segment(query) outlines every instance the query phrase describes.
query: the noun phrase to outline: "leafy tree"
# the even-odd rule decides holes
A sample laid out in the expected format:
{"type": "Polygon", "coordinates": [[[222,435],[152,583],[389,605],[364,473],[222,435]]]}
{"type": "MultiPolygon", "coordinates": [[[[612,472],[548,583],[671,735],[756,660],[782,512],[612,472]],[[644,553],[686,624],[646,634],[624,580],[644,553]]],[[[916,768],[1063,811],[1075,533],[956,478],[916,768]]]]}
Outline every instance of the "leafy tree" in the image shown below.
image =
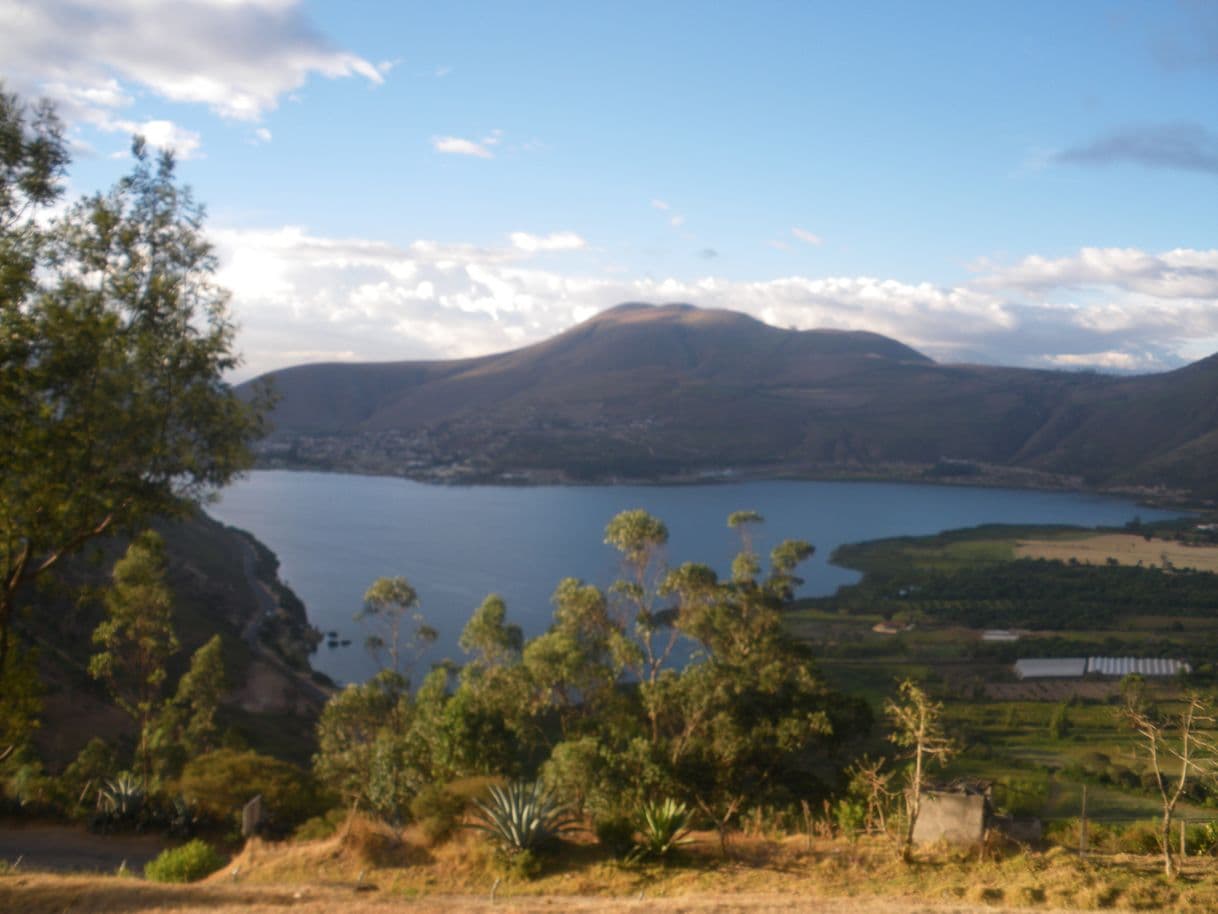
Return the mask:
{"type": "Polygon", "coordinates": [[[519,626],[506,623],[506,604],[499,594],[489,594],[476,610],[460,635],[459,645],[464,651],[475,655],[474,663],[486,667],[500,666],[519,660],[523,644],[523,635],[519,626]]]}
{"type": "Polygon", "coordinates": [[[0,421],[6,434],[6,469],[0,480],[0,670],[7,664],[12,616],[21,590],[91,540],[121,527],[134,528],[153,515],[180,514],[251,464],[250,444],[262,433],[267,394],[245,403],[223,380],[236,363],[227,293],[212,282],[217,260],[202,233],[203,210],[176,180],[174,158],[166,153],[152,161],[141,138],[133,143],[134,169],[109,192],[82,199],[45,234],[28,215],[54,201],[67,159],[59,126],[45,106],[31,114],[9,95],[0,102],[0,391],[0,421]]]}
{"type": "Polygon", "coordinates": [[[154,726],[151,738],[152,752],[164,769],[164,774],[173,775],[180,771],[187,760],[218,748],[219,738],[216,716],[227,686],[223,658],[222,636],[216,634],[194,653],[188,670],[180,679],[173,698],[167,703],[154,726]]]}
{"type": "Polygon", "coordinates": [[[313,760],[313,770],[319,781],[350,805],[372,807],[368,781],[378,752],[377,743],[383,731],[404,732],[409,723],[409,686],[403,678],[389,671],[383,671],[364,684],[350,684],[329,700],[323,710],[317,726],[318,750],[313,760]]]}
{"type": "Polygon", "coordinates": [[[165,581],[165,561],[163,541],[154,531],[146,531],[135,539],[113,569],[113,582],[105,597],[107,616],[94,631],[92,641],[101,650],[90,659],[89,674],[105,683],[117,705],[136,722],[138,733],[137,759],[146,791],[152,772],[151,739],[154,720],[160,710],[166,677],[165,661],[179,649],[172,625],[172,596],[165,581]]]}
{"type": "Polygon", "coordinates": [[[943,705],[934,701],[914,680],[906,679],[899,684],[897,699],[886,701],[885,710],[893,728],[890,738],[893,743],[906,750],[912,761],[907,776],[905,828],[899,844],[902,861],[912,862],[913,834],[920,808],[922,794],[926,784],[926,772],[930,762],[945,763],[956,751],[955,744],[945,734],[942,727],[943,705]]]}
{"type": "Polygon", "coordinates": [[[354,618],[372,625],[377,629],[366,638],[365,644],[370,653],[382,668],[400,675],[405,674],[437,637],[436,630],[427,624],[418,609],[419,597],[412,585],[403,577],[380,577],[372,584],[364,595],[364,607],[354,618]]]}

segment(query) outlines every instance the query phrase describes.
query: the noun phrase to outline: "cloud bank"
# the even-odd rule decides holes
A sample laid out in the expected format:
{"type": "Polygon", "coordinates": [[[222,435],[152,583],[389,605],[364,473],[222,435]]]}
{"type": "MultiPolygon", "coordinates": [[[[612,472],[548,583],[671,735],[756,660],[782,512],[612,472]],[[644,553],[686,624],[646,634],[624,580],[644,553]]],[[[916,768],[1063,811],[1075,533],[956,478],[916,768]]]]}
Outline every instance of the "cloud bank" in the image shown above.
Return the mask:
{"type": "Polygon", "coordinates": [[[304,361],[426,359],[481,355],[540,341],[622,301],[680,302],[743,311],[777,327],[871,330],[899,339],[942,361],[1128,371],[1164,370],[1184,362],[1183,350],[1218,351],[1218,251],[1178,250],[1156,254],[1128,249],[1084,249],[1067,258],[1030,257],[1008,266],[980,263],[974,276],[951,286],[860,276],[792,276],[752,282],[718,278],[628,278],[543,268],[534,259],[587,248],[585,240],[574,232],[512,233],[499,246],[481,246],[420,241],[401,247],[364,239],[324,238],[297,226],[263,230],[225,229],[214,234],[223,262],[220,280],[232,290],[246,362],[241,377],[304,361]]]}

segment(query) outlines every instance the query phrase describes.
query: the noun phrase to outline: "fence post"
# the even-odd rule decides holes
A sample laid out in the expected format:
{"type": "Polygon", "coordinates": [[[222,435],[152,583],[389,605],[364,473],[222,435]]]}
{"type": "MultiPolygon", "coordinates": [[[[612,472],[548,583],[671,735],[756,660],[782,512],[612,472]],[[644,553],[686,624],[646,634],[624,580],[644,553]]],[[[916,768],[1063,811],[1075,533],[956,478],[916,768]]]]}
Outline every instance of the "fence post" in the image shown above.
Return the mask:
{"type": "Polygon", "coordinates": [[[1082,786],[1082,797],[1080,819],[1079,849],[1080,855],[1085,857],[1087,852],[1087,786],[1084,782],[1082,786]]]}
{"type": "Polygon", "coordinates": [[[1186,823],[1183,817],[1180,821],[1180,832],[1179,836],[1180,856],[1182,860],[1187,856],[1186,845],[1186,823]]]}

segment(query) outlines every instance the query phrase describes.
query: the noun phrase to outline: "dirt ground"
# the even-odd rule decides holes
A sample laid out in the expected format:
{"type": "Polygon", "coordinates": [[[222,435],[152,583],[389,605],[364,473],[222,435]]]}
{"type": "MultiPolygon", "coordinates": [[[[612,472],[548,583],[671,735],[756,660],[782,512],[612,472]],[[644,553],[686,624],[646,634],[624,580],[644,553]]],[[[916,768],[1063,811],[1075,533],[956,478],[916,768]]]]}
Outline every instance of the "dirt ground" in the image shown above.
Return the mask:
{"type": "MultiPolygon", "coordinates": [[[[143,866],[169,845],[164,837],[151,835],[95,835],[81,827],[43,824],[16,826],[0,822],[0,866],[16,867],[17,871],[88,872],[115,873],[124,862],[131,871],[142,872],[143,866]]],[[[0,911],[19,910],[0,906],[0,911]]]]}
{"type": "Polygon", "coordinates": [[[1083,564],[1103,565],[1112,559],[1123,565],[1163,566],[1167,564],[1176,568],[1218,572],[1218,546],[1195,546],[1157,539],[1147,540],[1142,536],[1131,534],[1103,534],[1067,540],[1031,540],[1018,542],[1015,555],[1019,558],[1040,558],[1063,561],[1074,559],[1083,564]]]}
{"type": "MultiPolygon", "coordinates": [[[[557,896],[493,899],[489,896],[432,896],[417,900],[381,897],[376,889],[362,890],[354,886],[247,887],[214,885],[174,886],[150,884],[135,879],[95,878],[12,874],[0,877],[0,911],[28,914],[205,914],[277,914],[289,908],[294,914],[456,914],[463,912],[493,912],[500,914],[611,914],[615,912],[647,912],[651,914],[845,914],[964,914],[979,911],[1013,914],[1027,909],[983,905],[931,904],[895,899],[832,899],[758,893],[745,895],[695,894],[676,898],[557,896]]],[[[1054,914],[1054,909],[1037,908],[1038,914],[1054,914]]]]}

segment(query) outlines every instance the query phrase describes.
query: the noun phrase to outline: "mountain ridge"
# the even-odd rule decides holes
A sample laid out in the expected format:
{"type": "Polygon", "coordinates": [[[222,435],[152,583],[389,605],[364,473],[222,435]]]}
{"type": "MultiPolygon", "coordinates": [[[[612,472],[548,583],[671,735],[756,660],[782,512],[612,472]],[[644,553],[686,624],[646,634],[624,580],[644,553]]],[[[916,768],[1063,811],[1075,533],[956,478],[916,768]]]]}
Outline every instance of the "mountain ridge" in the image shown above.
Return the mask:
{"type": "Polygon", "coordinates": [[[784,471],[796,475],[901,465],[929,468],[972,463],[1067,477],[1089,486],[1170,486],[1207,496],[1218,495],[1212,456],[1218,446],[1218,355],[1164,374],[1126,377],[1036,369],[939,363],[899,341],[866,331],[786,330],[728,310],[626,302],[550,338],[509,352],[459,360],[306,364],[270,373],[281,398],[272,418],[276,429],[261,450],[264,464],[389,473],[443,479],[547,478],[558,481],[784,471]]]}

